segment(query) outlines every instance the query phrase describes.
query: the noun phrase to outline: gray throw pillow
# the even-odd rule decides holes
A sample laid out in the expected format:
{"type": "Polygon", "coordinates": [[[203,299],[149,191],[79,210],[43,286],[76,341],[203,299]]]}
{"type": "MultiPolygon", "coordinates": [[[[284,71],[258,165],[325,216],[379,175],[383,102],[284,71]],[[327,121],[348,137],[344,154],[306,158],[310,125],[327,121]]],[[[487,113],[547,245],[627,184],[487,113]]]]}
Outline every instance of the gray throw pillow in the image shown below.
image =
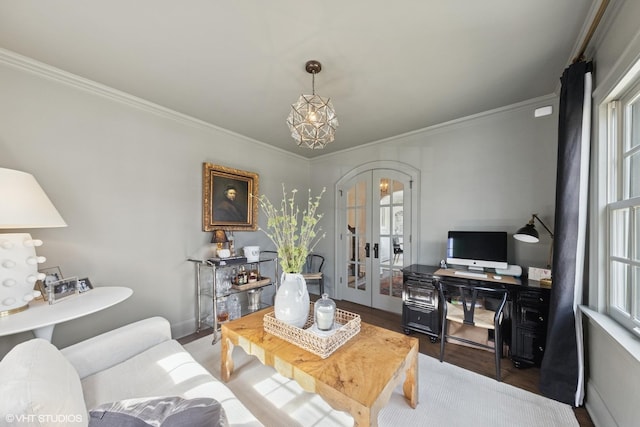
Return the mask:
{"type": "Polygon", "coordinates": [[[180,397],[164,397],[166,398],[142,399],[132,399],[109,403],[100,405],[90,411],[89,427],[182,427],[217,426],[224,427],[228,425],[224,410],[219,402],[210,398],[204,398],[184,399],[180,397]]]}

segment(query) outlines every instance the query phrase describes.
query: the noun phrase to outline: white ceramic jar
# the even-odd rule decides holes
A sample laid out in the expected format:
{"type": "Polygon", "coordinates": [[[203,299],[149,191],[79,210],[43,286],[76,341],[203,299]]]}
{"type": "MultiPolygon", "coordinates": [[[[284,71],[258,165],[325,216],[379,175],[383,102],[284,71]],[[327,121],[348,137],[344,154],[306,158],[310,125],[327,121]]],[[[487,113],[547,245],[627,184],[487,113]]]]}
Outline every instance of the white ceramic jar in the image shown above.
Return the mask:
{"type": "Polygon", "coordinates": [[[297,327],[302,328],[305,324],[309,316],[310,302],[305,280],[301,273],[283,273],[282,277],[281,284],[276,294],[274,304],[274,311],[276,319],[297,327]]]}

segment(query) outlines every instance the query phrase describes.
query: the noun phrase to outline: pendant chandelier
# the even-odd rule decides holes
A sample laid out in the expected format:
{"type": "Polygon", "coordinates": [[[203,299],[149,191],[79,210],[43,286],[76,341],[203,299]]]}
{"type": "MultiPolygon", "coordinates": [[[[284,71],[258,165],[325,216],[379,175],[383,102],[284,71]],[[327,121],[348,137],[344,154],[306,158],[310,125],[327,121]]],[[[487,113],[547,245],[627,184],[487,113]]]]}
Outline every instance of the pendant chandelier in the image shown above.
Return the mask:
{"type": "Polygon", "coordinates": [[[298,146],[306,145],[309,149],[322,149],[328,144],[334,141],[334,137],[335,131],[338,125],[338,120],[330,98],[324,98],[315,94],[315,75],[321,71],[321,64],[317,61],[311,60],[306,63],[305,70],[312,75],[312,95],[301,95],[296,103],[292,104],[291,110],[287,119],[287,123],[291,132],[292,137],[296,140],[298,146]]]}

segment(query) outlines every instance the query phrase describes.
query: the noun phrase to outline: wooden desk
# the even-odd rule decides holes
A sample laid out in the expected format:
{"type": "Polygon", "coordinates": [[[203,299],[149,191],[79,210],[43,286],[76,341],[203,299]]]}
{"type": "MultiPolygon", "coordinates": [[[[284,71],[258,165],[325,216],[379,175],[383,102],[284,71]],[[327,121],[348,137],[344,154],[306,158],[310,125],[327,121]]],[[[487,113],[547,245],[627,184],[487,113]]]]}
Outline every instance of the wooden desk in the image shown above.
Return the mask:
{"type": "Polygon", "coordinates": [[[499,279],[494,278],[498,275],[491,273],[485,273],[487,277],[483,278],[456,274],[455,272],[460,270],[450,269],[441,269],[443,268],[437,270],[434,274],[435,276],[456,278],[460,279],[473,280],[492,283],[510,285],[510,286],[521,285],[521,281],[515,277],[506,275],[502,276],[497,276],[501,278],[499,279]]]}
{"type": "Polygon", "coordinates": [[[233,371],[232,351],[234,346],[241,346],[247,354],[255,355],[264,365],[274,367],[281,375],[295,380],[306,391],[318,394],[335,409],[345,411],[352,415],[356,426],[377,426],[378,412],[388,401],[394,389],[404,379],[403,392],[411,407],[415,408],[418,402],[418,339],[407,336],[362,322],[360,332],[325,360],[297,346],[265,332],[263,326],[263,316],[273,309],[268,308],[222,325],[221,370],[223,381],[228,381],[233,371]]]}
{"type": "Polygon", "coordinates": [[[56,324],[82,317],[110,307],[130,297],[134,291],[125,287],[97,287],[89,291],[67,297],[52,305],[42,300],[35,300],[30,303],[28,310],[0,318],[0,336],[4,336],[32,330],[36,337],[51,341],[54,328],[56,324]]]}

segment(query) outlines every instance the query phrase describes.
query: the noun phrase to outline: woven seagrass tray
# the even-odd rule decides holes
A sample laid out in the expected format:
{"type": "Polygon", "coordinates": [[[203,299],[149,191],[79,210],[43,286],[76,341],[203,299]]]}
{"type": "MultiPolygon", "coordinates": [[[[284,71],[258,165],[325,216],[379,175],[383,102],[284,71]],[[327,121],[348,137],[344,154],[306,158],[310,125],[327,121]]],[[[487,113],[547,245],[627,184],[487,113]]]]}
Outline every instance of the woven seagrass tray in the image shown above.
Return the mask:
{"type": "Polygon", "coordinates": [[[264,315],[264,330],[269,333],[298,346],[323,358],[327,358],[341,346],[354,336],[359,333],[361,325],[361,320],[358,314],[353,313],[336,308],[335,322],[340,325],[333,334],[326,336],[322,336],[315,333],[310,330],[314,322],[313,307],[311,303],[307,320],[302,329],[285,323],[277,319],[274,312],[272,311],[264,315]]]}

